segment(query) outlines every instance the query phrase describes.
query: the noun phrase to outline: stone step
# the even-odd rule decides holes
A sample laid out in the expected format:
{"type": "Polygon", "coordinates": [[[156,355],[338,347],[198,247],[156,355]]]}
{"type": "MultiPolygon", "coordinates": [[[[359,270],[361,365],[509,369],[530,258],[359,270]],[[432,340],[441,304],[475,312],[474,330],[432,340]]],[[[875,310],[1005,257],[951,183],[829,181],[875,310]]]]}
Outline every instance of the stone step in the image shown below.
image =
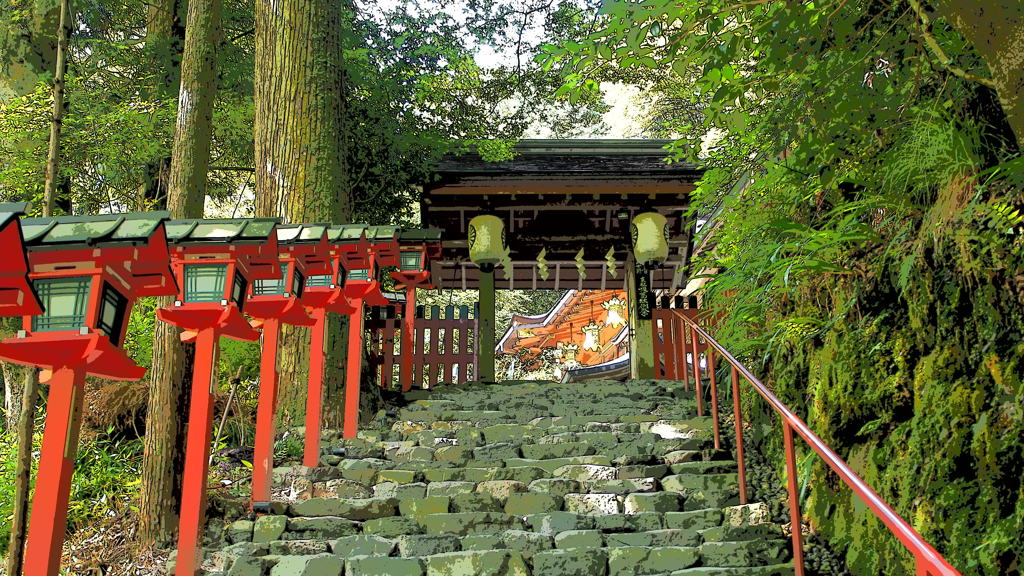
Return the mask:
{"type": "Polygon", "coordinates": [[[230,544],[211,554],[208,569],[237,576],[352,575],[586,575],[790,576],[789,543],[778,526],[770,525],[765,505],[734,506],[738,500],[737,466],[727,451],[713,449],[710,417],[696,418],[693,396],[677,382],[634,381],[579,384],[539,383],[468,384],[406,394],[407,405],[379,415],[352,440],[330,431],[321,434],[322,464],[316,468],[281,467],[274,470],[275,486],[293,502],[272,502],[272,515],[228,525],[222,535],[230,544]]]}
{"type": "MultiPolygon", "coordinates": [[[[309,547],[307,554],[270,554],[263,556],[240,556],[227,561],[227,576],[338,576],[344,575],[403,576],[464,576],[487,575],[527,576],[533,574],[549,576],[604,575],[611,576],[644,575],[668,575],[732,576],[741,574],[763,576],[787,576],[793,573],[791,565],[777,563],[739,566],[720,566],[713,564],[716,553],[710,550],[706,544],[693,546],[625,546],[613,548],[577,547],[551,548],[543,536],[527,533],[509,538],[513,530],[487,541],[498,547],[470,549],[462,549],[459,539],[450,535],[412,535],[389,541],[365,540],[349,550],[339,541],[333,554],[325,551],[315,552],[320,547],[309,547]]],[[[585,543],[577,534],[561,540],[585,543]]],[[[757,561],[770,561],[773,554],[761,554],[757,561]]]]}

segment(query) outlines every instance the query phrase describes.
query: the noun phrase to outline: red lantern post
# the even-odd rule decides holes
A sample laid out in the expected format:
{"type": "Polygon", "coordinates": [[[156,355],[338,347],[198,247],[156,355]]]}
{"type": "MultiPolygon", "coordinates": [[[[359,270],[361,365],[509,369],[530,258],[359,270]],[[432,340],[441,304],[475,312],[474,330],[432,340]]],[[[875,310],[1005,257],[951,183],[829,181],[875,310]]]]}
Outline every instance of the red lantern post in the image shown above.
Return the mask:
{"type": "MultiPolygon", "coordinates": [[[[29,278],[42,306],[41,313],[23,316],[23,329],[14,337],[0,342],[0,359],[41,368],[41,381],[50,383],[50,394],[37,480],[29,526],[24,569],[25,576],[54,576],[58,573],[83,405],[85,375],[91,375],[114,380],[139,380],[146,370],[133,362],[121,348],[133,304],[138,297],[174,294],[175,286],[168,263],[168,251],[163,223],[168,213],[153,213],[28,219],[21,222],[31,271],[29,278]]],[[[5,260],[8,272],[23,259],[13,253],[5,260]]],[[[20,306],[32,313],[33,302],[23,296],[20,306]]],[[[12,276],[7,275],[4,281],[8,287],[12,276]]]]}
{"type": "Polygon", "coordinates": [[[280,275],[275,219],[221,219],[217,220],[176,220],[167,224],[168,239],[172,246],[171,263],[179,288],[173,305],[156,311],[159,319],[183,329],[181,340],[196,342],[196,358],[194,363],[181,507],[176,576],[193,576],[201,563],[201,537],[206,505],[207,482],[213,414],[213,394],[216,381],[217,343],[221,336],[254,342],[259,335],[243,317],[249,282],[278,279],[280,275]]]}
{"type": "Polygon", "coordinates": [[[329,262],[329,273],[308,276],[302,299],[314,321],[311,331],[309,380],[307,396],[305,424],[306,434],[304,446],[303,464],[312,467],[318,465],[320,453],[319,432],[322,426],[323,391],[327,313],[352,314],[356,311],[345,295],[346,273],[342,253],[348,250],[357,250],[361,244],[368,251],[362,226],[334,226],[327,231],[329,262]]]}
{"type": "Polygon", "coordinates": [[[441,249],[441,229],[426,229],[424,230],[402,230],[399,235],[400,249],[399,268],[390,274],[399,289],[405,288],[406,293],[405,308],[403,312],[401,338],[401,352],[399,378],[402,391],[407,392],[411,389],[414,354],[413,350],[414,342],[416,295],[416,288],[435,289],[430,283],[430,271],[429,263],[431,259],[440,257],[441,249]]]}
{"type": "Polygon", "coordinates": [[[261,354],[260,386],[254,447],[252,496],[251,505],[255,508],[271,500],[271,478],[273,463],[274,422],[277,402],[278,380],[278,344],[281,323],[303,326],[314,326],[316,320],[305,312],[303,297],[307,278],[333,273],[333,267],[327,243],[327,224],[280,225],[276,230],[279,249],[279,264],[282,278],[275,280],[257,280],[252,283],[245,311],[254,319],[253,326],[262,328],[263,338],[261,354]]]}
{"type": "Polygon", "coordinates": [[[342,234],[339,242],[343,246],[342,259],[348,274],[345,287],[345,294],[354,309],[350,316],[344,407],[343,438],[356,438],[358,430],[359,394],[360,390],[364,305],[383,306],[389,303],[382,293],[379,278],[379,267],[384,266],[398,266],[399,248],[397,238],[398,228],[391,226],[378,226],[366,228],[348,225],[342,227],[342,234]]]}

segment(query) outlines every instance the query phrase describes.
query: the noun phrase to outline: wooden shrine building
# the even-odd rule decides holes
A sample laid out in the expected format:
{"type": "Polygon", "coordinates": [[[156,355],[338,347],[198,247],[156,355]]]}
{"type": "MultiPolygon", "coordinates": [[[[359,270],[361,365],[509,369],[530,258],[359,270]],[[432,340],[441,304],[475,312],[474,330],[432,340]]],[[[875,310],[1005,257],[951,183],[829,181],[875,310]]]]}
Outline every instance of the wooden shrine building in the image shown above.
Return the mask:
{"type": "MultiPolygon", "coordinates": [[[[637,277],[641,294],[651,294],[655,289],[674,290],[687,284],[695,227],[693,218],[687,216],[691,194],[703,170],[689,163],[666,163],[668,140],[523,140],[515,148],[515,156],[510,160],[490,163],[474,153],[444,158],[436,167],[433,180],[425,185],[421,205],[422,225],[443,230],[441,256],[432,261],[431,278],[436,286],[449,289],[480,289],[481,308],[481,355],[493,354],[493,335],[488,336],[488,310],[493,307],[493,289],[627,289],[632,297],[635,288],[631,284],[633,266],[631,224],[637,214],[655,212],[665,217],[669,254],[663,265],[654,271],[642,270],[637,277]],[[507,255],[501,273],[483,271],[470,260],[468,237],[471,219],[482,214],[497,216],[503,222],[507,255]]],[[[645,360],[651,336],[646,322],[632,324],[638,327],[631,343],[635,377],[653,372],[645,360]]],[[[645,299],[630,298],[631,316],[650,317],[644,305],[636,304],[645,299]]],[[[481,379],[494,378],[487,370],[486,358],[481,357],[481,379]]]]}

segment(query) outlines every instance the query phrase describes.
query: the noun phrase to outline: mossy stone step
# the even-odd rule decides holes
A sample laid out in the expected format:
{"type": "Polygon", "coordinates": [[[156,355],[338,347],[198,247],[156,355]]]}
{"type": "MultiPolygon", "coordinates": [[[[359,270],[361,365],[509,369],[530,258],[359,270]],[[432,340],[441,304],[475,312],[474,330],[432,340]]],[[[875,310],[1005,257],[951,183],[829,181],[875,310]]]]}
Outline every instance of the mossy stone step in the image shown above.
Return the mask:
{"type": "Polygon", "coordinates": [[[532,556],[533,574],[549,576],[606,576],[608,572],[607,557],[607,552],[600,549],[575,548],[577,549],[562,549],[545,551],[537,553],[532,556]]]}
{"type": "Polygon", "coordinates": [[[422,576],[425,572],[424,561],[420,558],[382,557],[373,556],[356,556],[348,559],[345,563],[344,574],[348,576],[422,576]]]}
{"type": "Polygon", "coordinates": [[[645,547],[636,546],[632,547],[608,548],[608,576],[626,576],[658,574],[694,566],[701,560],[701,554],[699,549],[694,547],[645,547]]]}
{"type": "Polygon", "coordinates": [[[563,466],[576,465],[586,465],[611,466],[612,462],[607,456],[601,455],[583,455],[585,456],[563,457],[544,459],[509,458],[504,460],[505,467],[511,468],[532,467],[539,468],[551,474],[563,466]]]}
{"type": "Polygon", "coordinates": [[[755,566],[738,568],[736,567],[698,567],[671,572],[670,576],[794,576],[795,572],[792,564],[779,564],[768,566],[755,566]]]}
{"type": "Polygon", "coordinates": [[[394,516],[397,512],[397,500],[390,498],[367,498],[363,499],[341,498],[315,498],[292,504],[289,508],[290,516],[297,517],[334,516],[355,520],[366,520],[390,516],[394,516]]]}
{"type": "Polygon", "coordinates": [[[777,564],[789,560],[791,553],[790,545],[786,540],[772,539],[760,539],[762,540],[740,541],[706,542],[700,546],[701,555],[706,565],[728,567],[738,567],[777,564]]]}
{"type": "Polygon", "coordinates": [[[344,561],[340,558],[331,554],[319,554],[315,555],[295,555],[282,557],[270,571],[270,576],[340,576],[344,568],[344,561]]]}
{"type": "Polygon", "coordinates": [[[619,533],[610,533],[605,535],[604,541],[607,548],[618,547],[698,547],[702,542],[702,535],[695,529],[663,529],[643,532],[619,533]]]}
{"type": "Polygon", "coordinates": [[[390,556],[397,544],[394,540],[371,534],[361,534],[339,538],[331,543],[331,551],[336,555],[345,558],[356,556],[390,556]]]}
{"type": "Polygon", "coordinates": [[[518,517],[503,513],[491,512],[470,512],[464,513],[430,514],[419,518],[418,522],[427,534],[453,534],[461,536],[473,534],[501,532],[510,529],[522,528],[522,522],[518,517]]]}
{"type": "Polygon", "coordinates": [[[595,448],[588,443],[575,441],[546,444],[526,444],[522,445],[521,450],[522,455],[525,459],[538,460],[584,456],[589,456],[597,453],[595,448]]]}
{"type": "Polygon", "coordinates": [[[526,562],[520,553],[512,550],[488,550],[484,551],[471,551],[451,552],[433,555],[426,559],[427,576],[530,576],[530,571],[526,562]]]}
{"type": "Polygon", "coordinates": [[[400,409],[397,418],[382,411],[357,440],[342,440],[330,431],[322,439],[338,453],[323,457],[319,468],[283,467],[276,474],[310,499],[279,508],[281,513],[230,525],[224,535],[236,543],[220,552],[236,576],[268,576],[283,563],[294,574],[373,574],[382,576],[487,574],[536,576],[607,575],[788,576],[789,543],[777,526],[756,524],[768,519],[764,505],[732,506],[737,497],[736,465],[726,451],[711,449],[711,419],[693,417],[692,391],[680,401],[679,384],[647,381],[603,384],[597,399],[591,387],[546,383],[459,386],[406,396],[416,401],[400,409]],[[316,564],[327,553],[338,560],[322,569],[316,564]]]}

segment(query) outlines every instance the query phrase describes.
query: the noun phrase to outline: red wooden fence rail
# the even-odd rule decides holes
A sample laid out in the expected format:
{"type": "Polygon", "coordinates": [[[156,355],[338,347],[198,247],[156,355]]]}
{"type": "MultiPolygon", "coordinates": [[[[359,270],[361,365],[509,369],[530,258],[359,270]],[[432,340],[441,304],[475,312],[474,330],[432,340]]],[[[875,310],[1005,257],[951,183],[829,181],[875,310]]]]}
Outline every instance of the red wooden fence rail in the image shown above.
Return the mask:
{"type": "Polygon", "coordinates": [[[412,354],[412,388],[432,388],[441,383],[462,383],[474,378],[477,359],[476,346],[476,333],[478,326],[478,310],[467,306],[426,307],[418,305],[414,325],[413,349],[409,351],[402,350],[401,338],[402,322],[396,307],[371,308],[370,318],[365,325],[369,333],[370,368],[377,374],[381,388],[393,388],[398,382],[398,367],[402,358],[408,354],[412,354]]]}

